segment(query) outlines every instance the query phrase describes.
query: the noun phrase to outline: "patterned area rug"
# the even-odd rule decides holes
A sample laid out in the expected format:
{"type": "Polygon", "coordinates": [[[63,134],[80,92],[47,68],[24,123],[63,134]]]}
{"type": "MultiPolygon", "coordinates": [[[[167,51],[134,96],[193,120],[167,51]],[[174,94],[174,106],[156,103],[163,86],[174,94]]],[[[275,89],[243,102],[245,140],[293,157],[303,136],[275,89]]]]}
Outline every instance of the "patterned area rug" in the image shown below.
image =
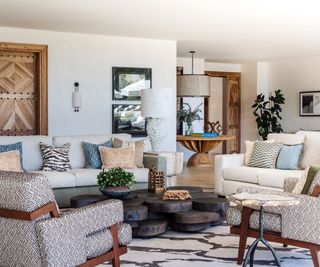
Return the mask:
{"type": "MultiPolygon", "coordinates": [[[[199,233],[187,234],[189,233],[181,233],[170,231],[156,238],[146,239],[134,239],[129,248],[129,252],[125,255],[121,257],[121,267],[135,267],[137,266],[150,267],[239,267],[236,263],[238,243],[238,236],[229,235],[229,226],[216,226],[199,233]]],[[[283,267],[311,267],[313,266],[309,250],[293,247],[284,248],[279,244],[271,243],[280,258],[283,267]]],[[[255,255],[254,267],[271,266],[275,266],[270,252],[265,249],[263,245],[259,245],[255,255]]],[[[247,243],[251,244],[253,240],[251,237],[247,243]]],[[[112,266],[109,264],[103,264],[99,267],[106,266],[112,266]]]]}

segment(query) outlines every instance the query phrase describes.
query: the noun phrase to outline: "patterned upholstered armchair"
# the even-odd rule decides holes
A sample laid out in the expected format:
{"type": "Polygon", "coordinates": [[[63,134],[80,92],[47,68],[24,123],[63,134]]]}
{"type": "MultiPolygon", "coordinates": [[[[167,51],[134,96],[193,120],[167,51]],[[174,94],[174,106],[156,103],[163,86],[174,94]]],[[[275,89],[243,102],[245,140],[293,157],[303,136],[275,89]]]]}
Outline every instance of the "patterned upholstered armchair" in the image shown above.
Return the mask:
{"type": "Polygon", "coordinates": [[[0,266],[24,266],[28,267],[47,266],[93,266],[112,259],[113,266],[120,266],[119,256],[127,252],[126,246],[131,240],[131,227],[123,222],[123,209],[122,202],[118,200],[109,200],[80,209],[60,214],[57,208],[53,193],[47,179],[41,175],[6,172],[0,172],[0,266]]]}
{"type": "MultiPolygon", "coordinates": [[[[265,239],[274,242],[282,243],[285,245],[291,245],[309,249],[311,253],[314,267],[320,267],[320,261],[319,257],[320,247],[320,181],[314,182],[309,191],[311,195],[294,195],[300,199],[299,206],[275,207],[266,207],[264,217],[265,239]]],[[[234,234],[240,235],[238,255],[238,264],[241,264],[243,260],[247,237],[257,237],[259,225],[259,211],[245,207],[244,208],[236,207],[230,207],[227,212],[227,222],[231,225],[230,232],[234,234]]],[[[239,190],[241,192],[269,192],[273,194],[290,194],[298,180],[297,178],[287,178],[285,181],[285,193],[283,193],[249,187],[244,187],[239,190]]]]}

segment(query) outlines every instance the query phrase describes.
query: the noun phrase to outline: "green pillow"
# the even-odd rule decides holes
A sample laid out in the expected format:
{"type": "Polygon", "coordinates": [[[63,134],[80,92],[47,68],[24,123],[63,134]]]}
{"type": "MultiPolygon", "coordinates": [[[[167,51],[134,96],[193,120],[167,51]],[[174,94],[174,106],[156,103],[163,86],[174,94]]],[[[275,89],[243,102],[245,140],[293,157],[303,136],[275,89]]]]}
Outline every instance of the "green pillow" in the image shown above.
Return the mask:
{"type": "Polygon", "coordinates": [[[304,186],[302,191],[301,194],[308,194],[308,192],[313,181],[315,176],[316,176],[317,172],[320,171],[320,167],[316,166],[310,166],[309,173],[308,171],[307,179],[304,186]]]}

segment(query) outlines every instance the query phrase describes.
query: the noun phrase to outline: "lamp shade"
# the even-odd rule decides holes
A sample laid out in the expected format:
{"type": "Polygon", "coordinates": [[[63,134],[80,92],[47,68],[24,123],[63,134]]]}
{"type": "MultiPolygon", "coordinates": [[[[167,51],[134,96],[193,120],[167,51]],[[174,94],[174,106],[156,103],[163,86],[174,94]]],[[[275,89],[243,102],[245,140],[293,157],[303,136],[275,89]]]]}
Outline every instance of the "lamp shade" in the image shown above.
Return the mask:
{"type": "Polygon", "coordinates": [[[199,97],[204,96],[209,96],[209,76],[198,74],[187,74],[183,75],[178,75],[177,78],[177,96],[180,97],[192,97],[194,96],[199,97]]]}
{"type": "Polygon", "coordinates": [[[141,90],[141,113],[142,117],[149,118],[147,117],[156,118],[164,118],[172,116],[172,114],[170,114],[170,110],[172,110],[172,108],[170,103],[172,103],[171,99],[173,98],[173,94],[172,89],[166,88],[163,88],[159,89],[145,89],[141,90]]]}

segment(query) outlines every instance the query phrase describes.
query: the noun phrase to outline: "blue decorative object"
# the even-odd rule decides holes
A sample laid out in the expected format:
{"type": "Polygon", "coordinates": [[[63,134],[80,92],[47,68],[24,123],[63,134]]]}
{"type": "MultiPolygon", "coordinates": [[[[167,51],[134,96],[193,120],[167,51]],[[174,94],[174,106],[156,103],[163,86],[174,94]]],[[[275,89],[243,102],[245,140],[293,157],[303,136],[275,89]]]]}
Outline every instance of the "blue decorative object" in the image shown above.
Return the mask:
{"type": "Polygon", "coordinates": [[[22,169],[24,169],[23,166],[23,157],[22,142],[19,142],[17,143],[5,145],[0,145],[0,153],[11,151],[13,151],[18,150],[20,153],[20,160],[22,169]]]}
{"type": "Polygon", "coordinates": [[[281,148],[276,165],[278,169],[292,170],[296,170],[299,169],[299,164],[300,156],[302,152],[303,146],[302,144],[298,144],[300,145],[295,145],[291,146],[285,145],[281,148]]]}
{"type": "Polygon", "coordinates": [[[102,168],[102,164],[100,154],[98,148],[99,146],[103,146],[111,148],[112,146],[112,142],[110,141],[108,141],[102,144],[93,144],[85,142],[83,142],[83,146],[86,160],[86,168],[100,169],[102,168]]]}

